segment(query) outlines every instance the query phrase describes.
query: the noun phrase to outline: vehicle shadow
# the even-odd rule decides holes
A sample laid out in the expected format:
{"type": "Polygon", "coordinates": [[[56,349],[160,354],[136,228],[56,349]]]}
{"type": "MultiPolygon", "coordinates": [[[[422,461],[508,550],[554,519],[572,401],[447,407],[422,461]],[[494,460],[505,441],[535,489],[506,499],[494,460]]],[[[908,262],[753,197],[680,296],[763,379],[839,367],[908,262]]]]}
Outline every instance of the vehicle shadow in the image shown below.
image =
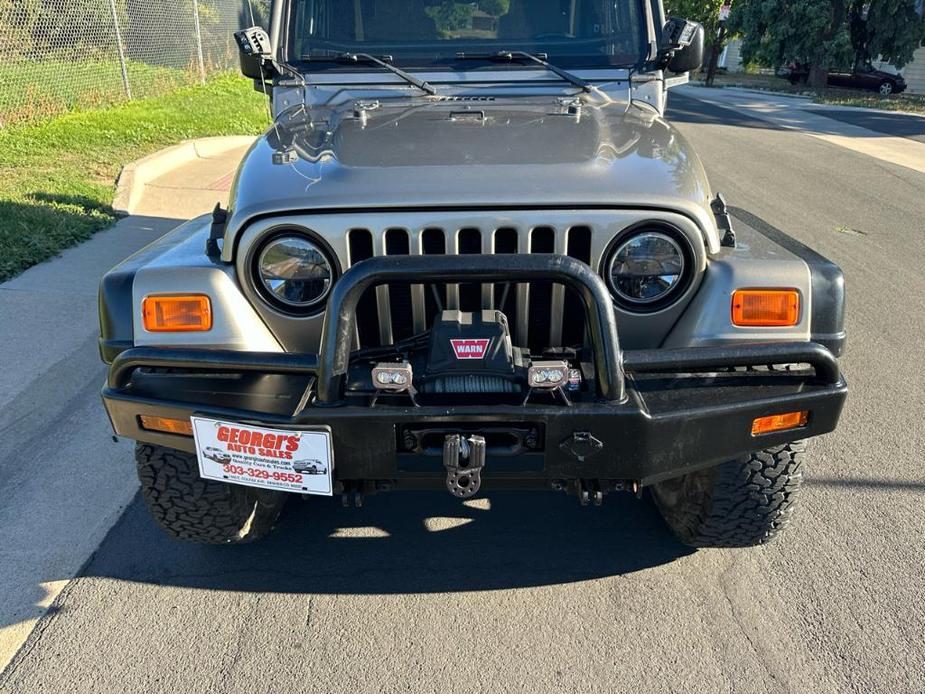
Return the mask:
{"type": "Polygon", "coordinates": [[[270,537],[253,545],[218,547],[201,546],[172,540],[156,529],[140,498],[136,498],[83,572],[87,575],[173,586],[240,591],[355,594],[380,594],[486,590],[549,585],[624,574],[666,564],[693,552],[673,539],[649,499],[639,501],[629,495],[612,495],[601,508],[581,508],[575,498],[549,492],[498,492],[465,506],[444,493],[392,493],[369,497],[363,509],[342,509],[338,499],[291,500],[270,537]]]}
{"type": "Polygon", "coordinates": [[[750,115],[731,105],[724,106],[702,101],[687,94],[674,92],[670,94],[666,114],[666,119],[675,124],[717,125],[788,132],[803,132],[812,134],[857,137],[854,131],[846,131],[845,125],[863,128],[859,136],[866,137],[904,138],[915,141],[925,143],[925,117],[908,113],[884,113],[862,109],[845,109],[834,107],[811,107],[804,105],[798,108],[785,105],[765,104],[760,110],[767,115],[774,115],[776,122],[750,115]]]}
{"type": "Polygon", "coordinates": [[[869,112],[850,110],[816,109],[807,109],[812,113],[860,127],[889,136],[903,137],[925,143],[925,117],[912,117],[906,113],[885,113],[874,111],[869,112]]]}
{"type": "Polygon", "coordinates": [[[674,92],[669,95],[666,117],[671,123],[682,123],[706,125],[717,125],[732,126],[768,130],[785,130],[779,126],[766,120],[744,114],[734,109],[721,107],[683,94],[674,92]]]}

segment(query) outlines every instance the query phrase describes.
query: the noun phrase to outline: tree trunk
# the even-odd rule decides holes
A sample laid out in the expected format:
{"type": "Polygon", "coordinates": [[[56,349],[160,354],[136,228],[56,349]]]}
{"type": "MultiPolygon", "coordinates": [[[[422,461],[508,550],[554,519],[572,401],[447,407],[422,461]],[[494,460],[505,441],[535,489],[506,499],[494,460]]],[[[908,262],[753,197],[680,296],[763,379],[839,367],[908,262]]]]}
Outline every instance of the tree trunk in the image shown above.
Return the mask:
{"type": "Polygon", "coordinates": [[[828,79],[828,69],[822,66],[814,63],[810,67],[808,78],[808,86],[817,89],[824,89],[827,87],[828,79]]]}
{"type": "Polygon", "coordinates": [[[719,57],[726,39],[727,32],[726,31],[725,23],[722,23],[713,43],[711,47],[711,51],[706,80],[706,86],[713,87],[719,57]]]}
{"type": "MultiPolygon", "coordinates": [[[[821,50],[810,66],[808,78],[808,86],[817,89],[825,89],[828,84],[828,58],[821,50]]],[[[844,22],[847,9],[846,0],[832,0],[832,10],[830,24],[826,32],[820,38],[821,42],[831,41],[838,33],[844,22]]]]}

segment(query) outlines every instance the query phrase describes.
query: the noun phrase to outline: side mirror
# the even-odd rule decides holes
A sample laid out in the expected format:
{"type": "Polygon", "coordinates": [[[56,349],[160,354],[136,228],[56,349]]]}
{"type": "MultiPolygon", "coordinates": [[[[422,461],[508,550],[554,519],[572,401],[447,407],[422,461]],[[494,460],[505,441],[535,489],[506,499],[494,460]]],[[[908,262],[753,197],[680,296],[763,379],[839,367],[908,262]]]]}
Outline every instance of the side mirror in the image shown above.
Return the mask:
{"type": "Polygon", "coordinates": [[[256,80],[267,78],[270,74],[267,68],[267,61],[272,54],[270,38],[265,30],[259,27],[252,27],[248,29],[235,32],[234,37],[238,46],[241,72],[247,77],[256,80]]]}
{"type": "Polygon", "coordinates": [[[663,37],[660,53],[663,57],[663,66],[673,73],[681,73],[698,70],[702,65],[704,60],[705,44],[705,31],[703,26],[699,23],[681,19],[671,18],[666,24],[663,30],[663,37]]]}

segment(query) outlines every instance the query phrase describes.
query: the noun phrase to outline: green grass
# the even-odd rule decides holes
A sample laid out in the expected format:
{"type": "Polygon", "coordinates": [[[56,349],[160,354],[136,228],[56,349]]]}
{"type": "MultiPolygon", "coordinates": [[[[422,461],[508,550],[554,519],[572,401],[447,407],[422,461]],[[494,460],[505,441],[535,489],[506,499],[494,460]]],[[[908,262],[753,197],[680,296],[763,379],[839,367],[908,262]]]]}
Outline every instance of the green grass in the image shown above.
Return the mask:
{"type": "Polygon", "coordinates": [[[110,226],[116,218],[111,206],[116,178],[122,165],[184,139],[213,135],[258,134],[268,125],[264,98],[253,90],[250,82],[237,76],[222,76],[211,79],[205,87],[185,87],[158,98],[142,99],[103,109],[69,113],[40,123],[15,126],[0,130],[0,282],[5,280],[110,226]]]}
{"type": "Polygon", "coordinates": [[[925,95],[915,95],[907,94],[885,97],[867,92],[857,92],[849,90],[836,90],[832,89],[820,94],[816,94],[814,98],[815,103],[871,108],[901,112],[925,114],[925,95]]]}
{"type": "MultiPolygon", "coordinates": [[[[126,97],[120,64],[112,60],[60,61],[49,60],[44,62],[16,61],[0,66],[0,123],[9,126],[51,117],[70,110],[106,107],[126,101],[126,97]]],[[[126,69],[133,96],[143,98],[164,94],[180,87],[199,83],[199,72],[191,65],[184,69],[174,67],[156,66],[134,61],[127,61],[126,69]]]]}

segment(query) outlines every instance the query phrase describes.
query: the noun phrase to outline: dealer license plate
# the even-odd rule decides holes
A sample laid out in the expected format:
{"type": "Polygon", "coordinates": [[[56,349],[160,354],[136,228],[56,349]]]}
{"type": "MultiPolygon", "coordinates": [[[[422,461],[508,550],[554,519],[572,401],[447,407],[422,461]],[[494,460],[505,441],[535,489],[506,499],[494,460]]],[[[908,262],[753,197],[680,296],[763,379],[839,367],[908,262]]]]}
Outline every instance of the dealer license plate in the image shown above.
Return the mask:
{"type": "Polygon", "coordinates": [[[333,458],[330,429],[324,428],[296,431],[271,429],[196,417],[191,417],[200,473],[203,478],[254,487],[298,493],[331,496],[333,458]]]}

